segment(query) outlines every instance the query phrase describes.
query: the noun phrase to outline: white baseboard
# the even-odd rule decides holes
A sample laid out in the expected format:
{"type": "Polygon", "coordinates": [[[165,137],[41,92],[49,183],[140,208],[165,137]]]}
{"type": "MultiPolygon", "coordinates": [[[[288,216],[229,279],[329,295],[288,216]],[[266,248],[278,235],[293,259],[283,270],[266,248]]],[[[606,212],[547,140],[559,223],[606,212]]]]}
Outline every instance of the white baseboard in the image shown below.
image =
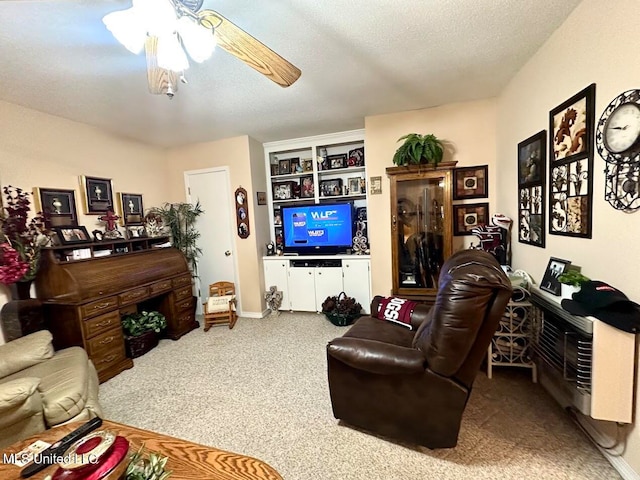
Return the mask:
{"type": "Polygon", "coordinates": [[[640,475],[620,456],[612,455],[602,448],[598,447],[598,448],[603,455],[611,464],[624,480],[640,480],[640,475]]]}
{"type": "Polygon", "coordinates": [[[239,317],[260,319],[265,317],[265,316],[269,314],[270,310],[269,311],[268,309],[261,312],[248,312],[244,311],[239,314],[239,317]]]}

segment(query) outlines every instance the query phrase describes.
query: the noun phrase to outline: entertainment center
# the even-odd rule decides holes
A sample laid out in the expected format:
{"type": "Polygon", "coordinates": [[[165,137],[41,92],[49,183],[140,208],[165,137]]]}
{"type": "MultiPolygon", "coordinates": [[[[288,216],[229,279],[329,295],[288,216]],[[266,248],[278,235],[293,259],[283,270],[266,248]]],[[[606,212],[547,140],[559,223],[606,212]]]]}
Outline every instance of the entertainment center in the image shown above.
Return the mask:
{"type": "Polygon", "coordinates": [[[368,253],[367,226],[366,158],[364,148],[364,129],[268,143],[264,144],[266,173],[270,187],[267,197],[270,213],[270,227],[271,239],[280,255],[263,257],[266,290],[273,285],[284,294],[281,309],[300,311],[321,311],[321,305],[327,296],[337,295],[342,291],[359,302],[368,314],[371,296],[370,259],[368,253]]]}

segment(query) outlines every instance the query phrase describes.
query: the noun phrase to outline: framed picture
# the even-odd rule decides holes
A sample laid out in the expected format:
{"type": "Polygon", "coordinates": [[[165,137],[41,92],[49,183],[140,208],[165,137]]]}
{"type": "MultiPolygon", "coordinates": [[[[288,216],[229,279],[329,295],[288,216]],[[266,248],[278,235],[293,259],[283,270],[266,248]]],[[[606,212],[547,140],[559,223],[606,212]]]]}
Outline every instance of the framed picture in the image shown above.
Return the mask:
{"type": "Polygon", "coordinates": [[[486,198],[488,195],[488,165],[482,165],[484,166],[456,168],[453,172],[454,178],[453,182],[454,186],[454,192],[453,196],[454,200],[458,200],[476,198],[486,198]]]}
{"type": "Polygon", "coordinates": [[[320,181],[320,195],[324,197],[339,196],[343,194],[342,183],[342,179],[332,179],[330,180],[326,180],[320,181]]]}
{"type": "Polygon", "coordinates": [[[290,161],[290,173],[294,174],[297,173],[302,173],[303,169],[299,158],[291,158],[290,161]]]}
{"type": "Polygon", "coordinates": [[[84,200],[85,210],[85,214],[95,214],[95,215],[107,213],[108,210],[114,208],[112,181],[109,179],[96,177],[82,176],[81,183],[84,200]]]}
{"type": "Polygon", "coordinates": [[[540,288],[559,297],[561,289],[561,285],[558,278],[568,267],[572,263],[569,261],[553,257],[551,257],[548,264],[541,282],[540,283],[540,288]]]}
{"type": "Polygon", "coordinates": [[[278,161],[278,174],[281,175],[290,174],[291,172],[291,164],[290,159],[282,159],[278,161]]]}
{"type": "Polygon", "coordinates": [[[234,194],[236,211],[237,231],[239,237],[244,239],[248,237],[250,233],[247,190],[242,187],[238,187],[234,194]]]}
{"type": "Polygon", "coordinates": [[[293,199],[293,183],[295,182],[289,181],[284,182],[273,183],[273,199],[277,201],[278,200],[286,200],[293,199]]]}
{"type": "Polygon", "coordinates": [[[334,155],[327,155],[328,169],[337,169],[346,168],[347,164],[347,154],[338,154],[334,155]]]}
{"type": "Polygon", "coordinates": [[[300,198],[313,198],[315,195],[314,180],[312,175],[308,175],[310,176],[305,176],[300,179],[300,198]]]}
{"type": "Polygon", "coordinates": [[[34,190],[34,198],[37,211],[41,211],[45,220],[45,226],[49,229],[57,227],[77,226],[78,222],[74,190],[68,190],[36,187],[34,190]]]}
{"type": "Polygon", "coordinates": [[[380,176],[371,176],[369,182],[370,188],[369,192],[371,195],[375,195],[382,194],[382,177],[380,176]]]}
{"type": "Polygon", "coordinates": [[[349,151],[348,154],[347,165],[350,167],[360,167],[365,165],[364,147],[360,147],[349,151]]]}
{"type": "Polygon", "coordinates": [[[266,192],[257,192],[257,204],[260,205],[267,205],[267,196],[266,192]]]}
{"type": "Polygon", "coordinates": [[[279,171],[279,162],[275,162],[277,163],[271,163],[270,166],[270,172],[271,176],[276,176],[280,174],[279,171]]]}
{"type": "Polygon", "coordinates": [[[592,238],[593,156],[593,143],[595,96],[595,84],[592,84],[551,111],[549,115],[549,159],[550,165],[548,174],[550,187],[548,192],[549,210],[549,234],[588,238],[592,238]]]}
{"type": "Polygon", "coordinates": [[[545,216],[546,143],[546,131],[542,130],[519,143],[517,153],[518,157],[518,191],[519,195],[518,218],[518,242],[545,248],[545,216]]]}
{"type": "Polygon", "coordinates": [[[351,195],[357,195],[361,194],[360,181],[361,181],[360,177],[350,177],[352,178],[348,178],[348,194],[351,195]]]}
{"type": "Polygon", "coordinates": [[[138,226],[132,226],[126,227],[126,231],[127,237],[128,239],[145,238],[147,237],[146,228],[142,225],[138,226]]]}
{"type": "Polygon", "coordinates": [[[84,226],[76,226],[72,227],[57,227],[53,228],[53,229],[57,235],[59,242],[63,245],[69,245],[87,243],[91,243],[92,240],[84,226]]]}
{"type": "Polygon", "coordinates": [[[302,170],[304,172],[312,172],[313,170],[313,160],[309,158],[310,159],[303,159],[301,160],[302,170]]]}
{"type": "Polygon", "coordinates": [[[489,224],[489,203],[479,203],[475,204],[453,205],[454,231],[454,235],[458,236],[463,235],[472,235],[472,229],[479,226],[489,224]]]}
{"type": "Polygon", "coordinates": [[[274,226],[282,226],[282,219],[280,209],[278,209],[274,211],[274,226]]]}
{"type": "Polygon", "coordinates": [[[142,225],[144,222],[144,214],[143,203],[141,194],[123,193],[118,193],[122,225],[126,226],[135,225],[142,225]]]}

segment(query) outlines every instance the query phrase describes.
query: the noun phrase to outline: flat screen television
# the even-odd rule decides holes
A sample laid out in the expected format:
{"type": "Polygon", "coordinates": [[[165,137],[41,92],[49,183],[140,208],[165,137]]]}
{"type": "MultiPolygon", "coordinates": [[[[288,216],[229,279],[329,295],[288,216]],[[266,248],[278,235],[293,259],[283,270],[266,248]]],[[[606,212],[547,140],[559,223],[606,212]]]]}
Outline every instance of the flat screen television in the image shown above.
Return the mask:
{"type": "Polygon", "coordinates": [[[352,248],[353,236],[353,223],[352,214],[354,205],[350,202],[313,205],[283,206],[281,210],[283,230],[283,252],[303,255],[337,254],[345,253],[352,248]]]}

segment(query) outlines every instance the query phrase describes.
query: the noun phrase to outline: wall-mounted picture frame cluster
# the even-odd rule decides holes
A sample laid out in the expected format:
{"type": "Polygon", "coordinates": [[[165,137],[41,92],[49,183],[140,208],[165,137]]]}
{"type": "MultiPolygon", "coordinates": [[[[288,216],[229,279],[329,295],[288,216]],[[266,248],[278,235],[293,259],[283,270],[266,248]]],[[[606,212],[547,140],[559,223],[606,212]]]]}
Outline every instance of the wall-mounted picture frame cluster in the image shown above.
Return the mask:
{"type": "Polygon", "coordinates": [[[546,164],[546,130],[543,130],[518,143],[518,193],[519,197],[518,212],[518,242],[544,248],[545,246],[545,196],[546,164]]]}
{"type": "Polygon", "coordinates": [[[458,236],[465,235],[473,235],[472,229],[484,225],[488,225],[490,220],[489,211],[489,203],[477,203],[475,204],[471,204],[453,205],[454,235],[458,236]]]}
{"type": "Polygon", "coordinates": [[[236,189],[234,196],[236,211],[237,233],[240,238],[246,238],[250,235],[249,220],[248,198],[246,190],[244,188],[240,187],[236,189]]]}
{"type": "Polygon", "coordinates": [[[593,142],[596,85],[591,84],[549,112],[549,187],[549,234],[588,238],[592,238],[593,142]]]}

